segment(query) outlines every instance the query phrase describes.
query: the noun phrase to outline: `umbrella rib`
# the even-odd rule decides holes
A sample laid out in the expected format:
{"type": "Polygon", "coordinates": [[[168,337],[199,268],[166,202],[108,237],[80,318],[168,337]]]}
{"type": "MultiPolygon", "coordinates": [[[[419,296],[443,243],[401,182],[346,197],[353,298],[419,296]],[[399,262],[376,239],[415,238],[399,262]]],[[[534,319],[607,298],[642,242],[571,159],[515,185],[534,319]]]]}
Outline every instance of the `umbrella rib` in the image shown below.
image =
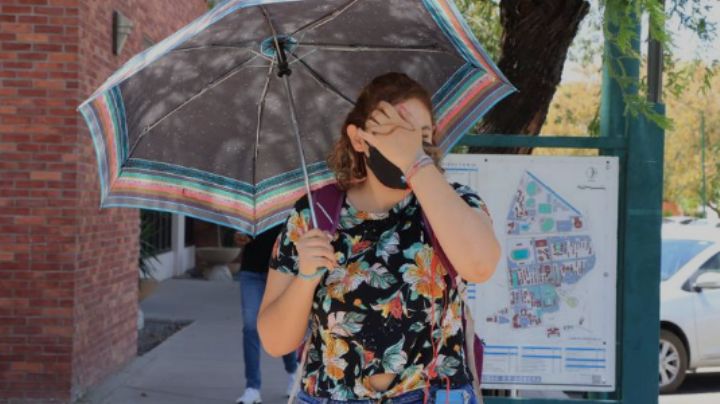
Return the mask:
{"type": "Polygon", "coordinates": [[[351,99],[343,94],[334,86],[326,80],[316,71],[303,60],[299,57],[293,52],[290,52],[291,55],[295,57],[297,62],[298,62],[307,69],[312,77],[326,90],[338,96],[342,99],[346,101],[352,106],[356,105],[351,99]]]}
{"type": "Polygon", "coordinates": [[[356,44],[345,45],[324,43],[299,43],[297,47],[310,47],[322,50],[329,50],[355,52],[361,51],[365,52],[368,51],[411,52],[444,53],[448,52],[436,45],[410,46],[399,47],[356,44]]]}
{"type": "Polygon", "coordinates": [[[203,49],[212,48],[231,48],[246,49],[250,50],[255,48],[246,45],[252,44],[256,45],[258,41],[254,40],[248,40],[246,41],[231,43],[233,42],[220,44],[221,43],[212,43],[204,45],[193,46],[181,48],[177,48],[170,51],[171,52],[178,52],[183,51],[203,49]]]}
{"type": "Polygon", "coordinates": [[[290,34],[290,36],[295,36],[297,33],[317,28],[331,21],[337,17],[342,14],[348,9],[360,0],[352,0],[340,7],[314,21],[311,22],[299,28],[290,34]]]}
{"type": "MultiPolygon", "coordinates": [[[[253,173],[252,177],[253,179],[253,186],[257,185],[257,162],[259,146],[259,140],[261,128],[262,118],[266,96],[268,91],[270,81],[272,74],[274,63],[270,64],[262,94],[258,102],[257,115],[256,136],[254,148],[253,161],[252,167],[253,173]]],[[[257,193],[253,193],[253,217],[257,217],[255,211],[257,204],[257,193]]]]}
{"type": "Polygon", "coordinates": [[[270,61],[273,59],[252,48],[246,47],[241,47],[229,45],[213,45],[211,46],[203,46],[199,47],[187,48],[177,50],[178,51],[186,51],[202,49],[219,48],[228,48],[248,51],[257,56],[270,61]]]}
{"type": "Polygon", "coordinates": [[[145,135],[168,117],[199,97],[209,90],[215,87],[236,74],[248,66],[246,65],[258,57],[254,56],[246,61],[230,70],[223,75],[213,81],[203,88],[197,93],[192,96],[157,120],[157,121],[150,125],[145,127],[140,133],[138,137],[135,141],[128,155],[131,155],[134,150],[145,135]]]}

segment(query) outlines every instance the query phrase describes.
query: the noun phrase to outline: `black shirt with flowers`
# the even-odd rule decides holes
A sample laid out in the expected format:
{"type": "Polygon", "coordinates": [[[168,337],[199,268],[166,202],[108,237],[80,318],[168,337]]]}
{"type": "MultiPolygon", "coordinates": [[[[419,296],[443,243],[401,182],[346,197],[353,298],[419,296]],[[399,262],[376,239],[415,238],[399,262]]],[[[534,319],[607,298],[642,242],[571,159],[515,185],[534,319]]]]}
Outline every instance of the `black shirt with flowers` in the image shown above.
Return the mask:
{"type": "MultiPolygon", "coordinates": [[[[312,331],[307,360],[302,376],[303,390],[312,396],[344,400],[390,397],[425,387],[433,357],[433,345],[437,345],[438,353],[433,382],[457,387],[472,382],[465,358],[462,322],[463,300],[457,287],[447,293],[448,305],[441,323],[444,289],[449,276],[438,260],[433,260],[433,247],[423,231],[420,206],[414,194],[410,194],[385,213],[373,214],[357,210],[345,200],[342,204],[339,227],[332,244],[339,266],[326,274],[315,293],[311,314],[312,331]],[[370,376],[391,372],[397,376],[386,392],[375,392],[369,383],[370,376]],[[434,315],[435,326],[432,341],[430,325],[434,315]],[[434,262],[436,266],[434,280],[430,269],[434,262]]],[[[269,266],[281,272],[296,275],[298,271],[297,254],[294,243],[309,226],[310,218],[307,197],[302,197],[296,204],[276,240],[269,266]]],[[[469,187],[453,182],[453,187],[462,199],[478,211],[489,214],[483,200],[469,187]]]]}

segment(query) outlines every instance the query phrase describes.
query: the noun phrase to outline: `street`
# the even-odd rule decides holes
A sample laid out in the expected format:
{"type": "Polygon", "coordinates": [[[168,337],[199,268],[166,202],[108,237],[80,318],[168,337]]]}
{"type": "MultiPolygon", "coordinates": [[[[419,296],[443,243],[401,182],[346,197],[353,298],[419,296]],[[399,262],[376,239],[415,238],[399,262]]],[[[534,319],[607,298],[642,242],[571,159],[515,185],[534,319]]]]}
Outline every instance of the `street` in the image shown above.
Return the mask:
{"type": "Polygon", "coordinates": [[[707,368],[695,374],[689,374],[677,393],[668,395],[660,395],[659,404],[713,404],[720,403],[720,368],[707,368]]]}

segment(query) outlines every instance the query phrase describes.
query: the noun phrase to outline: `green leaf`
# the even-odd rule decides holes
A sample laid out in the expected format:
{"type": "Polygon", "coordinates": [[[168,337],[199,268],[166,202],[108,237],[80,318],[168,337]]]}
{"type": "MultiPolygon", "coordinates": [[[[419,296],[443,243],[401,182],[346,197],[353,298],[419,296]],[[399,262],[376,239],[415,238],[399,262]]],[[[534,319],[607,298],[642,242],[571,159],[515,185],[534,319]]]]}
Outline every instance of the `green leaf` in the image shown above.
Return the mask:
{"type": "Polygon", "coordinates": [[[425,327],[422,322],[415,322],[409,327],[410,331],[417,332],[423,331],[425,328],[425,327]]]}
{"type": "Polygon", "coordinates": [[[407,354],[402,350],[405,340],[404,335],[400,340],[400,341],[389,348],[383,353],[383,357],[382,364],[385,370],[392,373],[400,373],[407,362],[407,354]]]}
{"type": "Polygon", "coordinates": [[[374,265],[369,272],[370,276],[370,280],[369,282],[372,287],[378,289],[387,289],[393,284],[397,282],[396,278],[383,266],[374,265]]]}
{"type": "Polygon", "coordinates": [[[460,366],[460,362],[457,358],[453,357],[448,357],[444,355],[438,355],[438,364],[436,369],[439,375],[449,377],[454,375],[458,370],[460,366]]]}

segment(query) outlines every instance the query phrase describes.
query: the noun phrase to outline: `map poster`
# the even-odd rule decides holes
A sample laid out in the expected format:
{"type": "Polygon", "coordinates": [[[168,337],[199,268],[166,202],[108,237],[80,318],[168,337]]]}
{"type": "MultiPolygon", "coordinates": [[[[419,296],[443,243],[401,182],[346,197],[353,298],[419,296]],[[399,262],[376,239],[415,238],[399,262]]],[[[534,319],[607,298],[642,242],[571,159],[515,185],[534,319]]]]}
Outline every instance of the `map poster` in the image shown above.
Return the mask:
{"type": "Polygon", "coordinates": [[[616,157],[575,157],[453,154],[445,158],[446,178],[472,187],[486,203],[493,219],[494,228],[502,247],[502,258],[492,278],[486,283],[469,285],[468,298],[478,334],[485,342],[482,388],[581,391],[614,391],[615,382],[616,296],[616,264],[618,197],[618,161],[616,157]]]}

